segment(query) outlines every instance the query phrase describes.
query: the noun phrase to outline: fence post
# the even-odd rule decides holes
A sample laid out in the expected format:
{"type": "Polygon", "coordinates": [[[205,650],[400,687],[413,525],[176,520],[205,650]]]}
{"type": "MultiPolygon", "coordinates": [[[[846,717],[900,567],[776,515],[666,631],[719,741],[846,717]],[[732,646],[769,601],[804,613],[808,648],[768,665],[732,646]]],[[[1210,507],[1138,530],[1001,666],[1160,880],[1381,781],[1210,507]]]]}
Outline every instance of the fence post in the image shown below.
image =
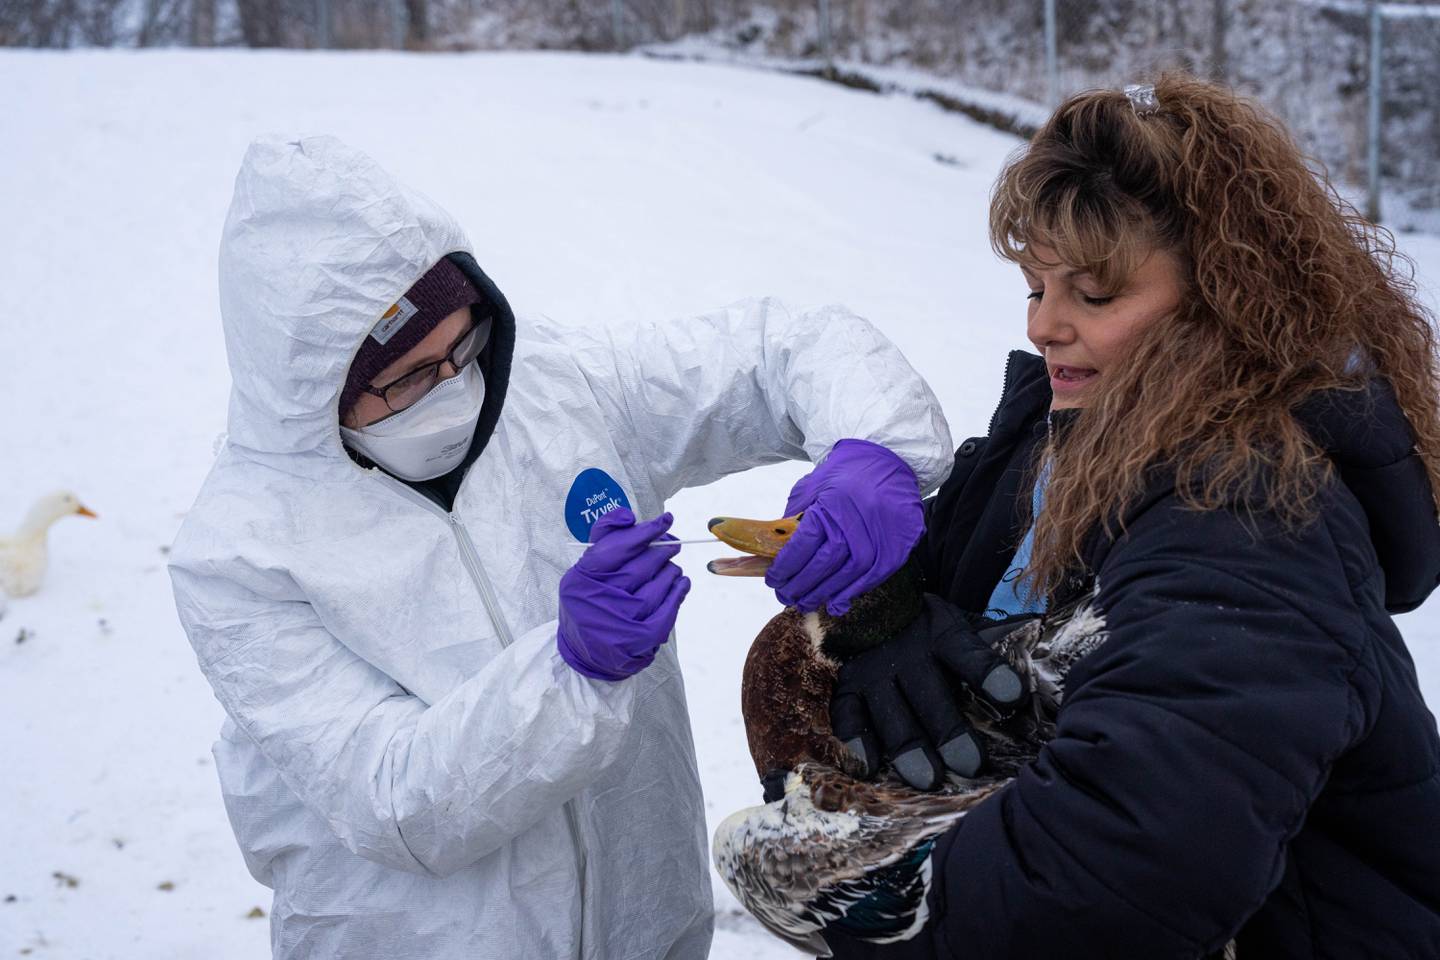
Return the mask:
{"type": "Polygon", "coordinates": [[[1052,108],[1059,103],[1058,54],[1058,44],[1056,20],[1056,0],[1044,0],[1044,20],[1047,97],[1047,104],[1052,108]]]}
{"type": "Polygon", "coordinates": [[[833,75],[834,71],[829,4],[829,0],[818,0],[818,12],[821,52],[827,76],[833,75]]]}
{"type": "Polygon", "coordinates": [[[1382,99],[1381,95],[1382,17],[1378,0],[1368,0],[1370,41],[1369,60],[1369,101],[1367,143],[1368,188],[1367,217],[1372,223],[1379,223],[1381,216],[1380,153],[1382,99]]]}
{"type": "Polygon", "coordinates": [[[405,46],[407,17],[404,7],[404,0],[390,0],[388,5],[391,23],[391,45],[393,49],[403,50],[405,46]]]}
{"type": "Polygon", "coordinates": [[[622,50],[624,46],[623,29],[623,0],[612,0],[611,6],[612,24],[612,34],[613,46],[616,51],[622,50]]]}
{"type": "Polygon", "coordinates": [[[321,49],[330,49],[331,43],[330,0],[316,0],[314,13],[316,26],[316,48],[321,49]]]}

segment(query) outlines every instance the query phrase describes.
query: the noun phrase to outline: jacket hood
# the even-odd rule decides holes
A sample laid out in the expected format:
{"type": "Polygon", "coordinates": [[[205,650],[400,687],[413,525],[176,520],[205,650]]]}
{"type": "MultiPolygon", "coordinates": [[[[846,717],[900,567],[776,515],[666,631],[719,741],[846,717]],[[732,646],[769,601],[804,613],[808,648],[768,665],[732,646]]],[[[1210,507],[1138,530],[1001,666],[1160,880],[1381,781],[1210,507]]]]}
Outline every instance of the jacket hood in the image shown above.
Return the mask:
{"type": "Polygon", "coordinates": [[[1296,409],[1296,417],[1329,456],[1343,482],[1359,502],[1368,519],[1371,539],[1385,574],[1385,604],[1390,613],[1406,612],[1420,606],[1440,582],[1440,529],[1434,496],[1425,463],[1415,451],[1415,435],[1389,383],[1381,378],[1371,378],[1362,389],[1321,391],[1296,409]]]}
{"type": "MultiPolygon", "coordinates": [[[[1385,603],[1391,613],[1405,612],[1419,606],[1440,583],[1440,531],[1435,500],[1424,464],[1414,449],[1414,434],[1388,382],[1374,377],[1362,389],[1320,391],[1295,410],[1296,418],[1333,462],[1338,476],[1359,503],[1369,523],[1371,539],[1386,580],[1385,603]]],[[[1051,397],[1044,359],[1024,351],[1012,351],[1007,362],[1004,396],[992,420],[992,431],[1010,433],[1046,414],[1051,397]]],[[[1141,508],[1173,489],[1173,476],[1163,470],[1141,501],[1141,508]]],[[[1079,411],[1058,411],[1061,427],[1073,420],[1079,411]]]]}
{"type": "MultiPolygon", "coordinates": [[[[497,336],[491,341],[506,352],[501,368],[508,373],[515,324],[507,303],[474,262],[468,239],[455,220],[426,196],[401,184],[363,153],[330,136],[294,138],[275,136],[253,141],[242,162],[222,235],[219,260],[220,304],[232,384],[228,421],[229,444],[291,473],[321,474],[353,470],[338,430],[338,402],[348,368],[364,337],[389,307],[435,263],[450,254],[492,302],[497,336]]],[[[505,389],[487,381],[487,410],[481,421],[493,426],[505,389]]]]}

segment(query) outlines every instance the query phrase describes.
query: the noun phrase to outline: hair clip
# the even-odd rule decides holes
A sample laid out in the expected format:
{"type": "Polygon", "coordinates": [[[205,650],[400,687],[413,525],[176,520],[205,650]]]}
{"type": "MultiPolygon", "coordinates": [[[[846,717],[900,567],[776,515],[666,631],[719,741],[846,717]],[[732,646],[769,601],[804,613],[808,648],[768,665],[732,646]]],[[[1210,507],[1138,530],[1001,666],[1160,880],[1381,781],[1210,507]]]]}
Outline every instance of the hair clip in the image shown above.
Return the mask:
{"type": "Polygon", "coordinates": [[[1129,100],[1136,115],[1141,117],[1160,112],[1161,108],[1153,84],[1132,84],[1124,87],[1124,93],[1129,100]]]}

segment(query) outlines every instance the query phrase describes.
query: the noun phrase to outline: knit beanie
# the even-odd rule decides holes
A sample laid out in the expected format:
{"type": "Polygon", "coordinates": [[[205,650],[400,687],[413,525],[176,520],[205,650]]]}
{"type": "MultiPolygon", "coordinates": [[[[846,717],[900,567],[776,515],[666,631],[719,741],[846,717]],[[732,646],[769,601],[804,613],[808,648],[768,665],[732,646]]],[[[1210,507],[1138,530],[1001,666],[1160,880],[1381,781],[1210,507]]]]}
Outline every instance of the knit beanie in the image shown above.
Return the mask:
{"type": "Polygon", "coordinates": [[[447,259],[443,258],[388,309],[365,339],[351,364],[340,399],[339,411],[342,420],[374,377],[421,341],[452,313],[481,299],[474,287],[461,270],[447,259]]]}

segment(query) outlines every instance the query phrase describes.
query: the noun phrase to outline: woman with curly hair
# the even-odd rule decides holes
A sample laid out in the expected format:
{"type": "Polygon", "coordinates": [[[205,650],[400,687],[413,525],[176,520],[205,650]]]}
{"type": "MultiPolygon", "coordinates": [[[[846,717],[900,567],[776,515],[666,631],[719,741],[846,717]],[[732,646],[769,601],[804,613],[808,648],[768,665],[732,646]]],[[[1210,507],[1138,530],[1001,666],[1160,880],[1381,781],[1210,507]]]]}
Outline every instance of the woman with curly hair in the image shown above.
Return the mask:
{"type": "MultiPolygon", "coordinates": [[[[961,444],[952,475],[931,503],[920,553],[928,591],[965,612],[998,617],[1043,612],[1050,635],[1082,633],[1053,717],[1054,735],[1008,784],[938,840],[930,859],[927,917],[887,947],[865,942],[859,915],[832,923],[826,937],[839,956],[1066,957],[1440,957],[1440,739],[1393,615],[1419,606],[1440,580],[1440,531],[1432,492],[1440,475],[1440,419],[1434,327],[1386,233],[1363,220],[1310,168],[1280,123],[1226,89],[1170,73],[1151,86],[1083,93],[1066,100],[999,178],[991,208],[992,243],[1026,278],[1028,337],[1039,355],[1014,352],[988,436],[961,444]]],[[[847,664],[831,710],[838,736],[872,759],[926,756],[930,768],[911,783],[934,786],[945,762],[932,745],[985,734],[962,720],[969,695],[934,696],[936,638],[913,626],[888,644],[890,669],[847,664]]]]}

